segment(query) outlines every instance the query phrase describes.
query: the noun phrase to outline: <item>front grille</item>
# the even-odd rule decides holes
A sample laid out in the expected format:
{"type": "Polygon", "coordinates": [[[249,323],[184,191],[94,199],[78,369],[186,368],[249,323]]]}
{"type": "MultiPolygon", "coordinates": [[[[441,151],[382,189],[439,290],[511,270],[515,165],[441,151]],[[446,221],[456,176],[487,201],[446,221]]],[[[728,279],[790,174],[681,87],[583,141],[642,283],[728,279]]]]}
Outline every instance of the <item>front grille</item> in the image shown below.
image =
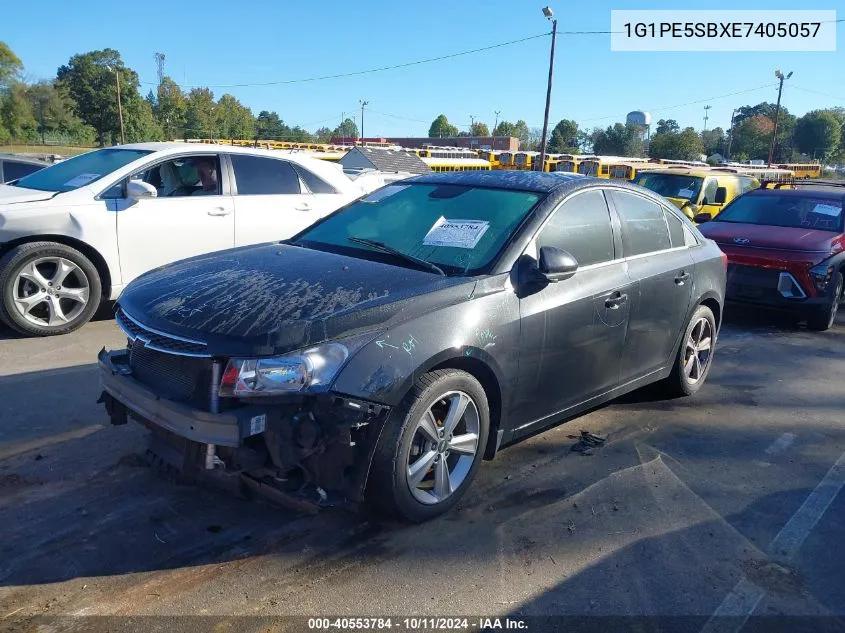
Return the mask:
{"type": "Polygon", "coordinates": [[[129,344],[129,361],[133,377],[150,388],[158,395],[166,399],[191,405],[208,411],[212,361],[208,359],[165,353],[147,346],[141,341],[137,339],[129,344]]]}
{"type": "Polygon", "coordinates": [[[207,358],[210,357],[206,343],[173,335],[156,330],[142,324],[137,320],[127,314],[122,308],[118,308],[115,315],[116,322],[131,341],[141,339],[145,344],[145,348],[175,355],[207,358]]]}

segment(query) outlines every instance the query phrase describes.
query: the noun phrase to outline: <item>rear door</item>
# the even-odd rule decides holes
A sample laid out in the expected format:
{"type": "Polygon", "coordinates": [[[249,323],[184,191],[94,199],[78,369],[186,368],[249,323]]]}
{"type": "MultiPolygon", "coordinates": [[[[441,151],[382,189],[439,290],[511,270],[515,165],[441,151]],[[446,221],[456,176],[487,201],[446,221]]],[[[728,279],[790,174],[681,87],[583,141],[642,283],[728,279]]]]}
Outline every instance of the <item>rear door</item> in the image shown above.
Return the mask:
{"type": "Polygon", "coordinates": [[[233,153],[229,155],[232,165],[236,189],[235,202],[236,215],[235,224],[235,244],[240,246],[286,239],[306,228],[320,217],[322,212],[313,194],[304,185],[292,162],[281,159],[233,153]]]}
{"type": "Polygon", "coordinates": [[[692,295],[694,264],[691,254],[685,243],[683,224],[673,213],[650,198],[631,192],[616,189],[611,192],[611,199],[621,224],[623,248],[629,277],[635,285],[625,348],[621,363],[620,380],[623,384],[662,369],[673,360],[677,341],[684,326],[692,295]]]}
{"type": "Polygon", "coordinates": [[[177,260],[234,247],[234,220],[232,199],[228,192],[228,183],[222,170],[219,156],[211,153],[168,158],[146,166],[129,178],[143,180],[157,189],[157,197],[138,200],[125,198],[125,183],[121,184],[123,197],[111,200],[116,206],[118,245],[122,279],[124,284],[146,271],[177,260]],[[205,165],[211,161],[206,182],[201,181],[199,165],[205,165]]]}

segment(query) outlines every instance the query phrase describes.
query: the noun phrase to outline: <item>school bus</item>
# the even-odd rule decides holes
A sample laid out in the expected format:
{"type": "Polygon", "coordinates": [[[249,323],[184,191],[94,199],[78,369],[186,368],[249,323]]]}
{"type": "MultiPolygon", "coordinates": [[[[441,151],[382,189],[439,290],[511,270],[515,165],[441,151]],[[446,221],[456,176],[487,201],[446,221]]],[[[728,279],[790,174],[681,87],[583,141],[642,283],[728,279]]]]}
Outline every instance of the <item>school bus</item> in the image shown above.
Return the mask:
{"type": "Polygon", "coordinates": [[[820,163],[787,163],[783,164],[773,165],[775,168],[790,170],[794,172],[796,178],[802,179],[815,178],[819,178],[821,175],[821,167],[820,163]]]}
{"type": "Polygon", "coordinates": [[[505,169],[507,170],[514,169],[514,152],[502,152],[499,157],[500,169],[505,169]]]}
{"type": "Polygon", "coordinates": [[[565,155],[561,155],[561,156],[557,163],[555,171],[560,171],[570,173],[578,173],[578,167],[582,162],[591,160],[595,158],[595,156],[589,155],[565,155]]]}
{"type": "Polygon", "coordinates": [[[490,170],[491,166],[489,161],[479,158],[452,158],[422,157],[421,160],[428,164],[432,171],[438,172],[490,170]]]}
{"type": "Polygon", "coordinates": [[[670,165],[662,165],[658,163],[636,162],[621,161],[619,162],[608,164],[608,178],[622,180],[633,181],[642,169],[657,170],[670,167],[670,165]]]}
{"type": "Polygon", "coordinates": [[[500,160],[500,156],[502,152],[498,150],[481,150],[478,152],[478,156],[480,159],[487,160],[490,164],[491,169],[501,169],[500,160]]]}
{"type": "Polygon", "coordinates": [[[657,159],[657,164],[666,165],[677,166],[700,167],[706,168],[709,166],[708,163],[701,161],[690,161],[670,159],[664,159],[660,158],[662,159],[657,159]]]}
{"type": "Polygon", "coordinates": [[[581,162],[578,166],[578,173],[605,179],[609,178],[609,168],[611,164],[626,163],[639,163],[648,164],[648,160],[644,158],[628,157],[602,156],[594,156],[581,162]]]}
{"type": "Polygon", "coordinates": [[[523,151],[515,153],[514,158],[513,168],[521,170],[532,170],[534,166],[534,160],[539,157],[539,152],[533,151],[523,151]]]}
{"type": "Polygon", "coordinates": [[[769,188],[795,188],[794,186],[796,175],[794,171],[788,169],[774,168],[755,166],[750,170],[748,166],[732,167],[725,167],[720,166],[711,168],[710,172],[719,173],[732,173],[741,174],[755,178],[760,182],[762,187],[769,188]]]}

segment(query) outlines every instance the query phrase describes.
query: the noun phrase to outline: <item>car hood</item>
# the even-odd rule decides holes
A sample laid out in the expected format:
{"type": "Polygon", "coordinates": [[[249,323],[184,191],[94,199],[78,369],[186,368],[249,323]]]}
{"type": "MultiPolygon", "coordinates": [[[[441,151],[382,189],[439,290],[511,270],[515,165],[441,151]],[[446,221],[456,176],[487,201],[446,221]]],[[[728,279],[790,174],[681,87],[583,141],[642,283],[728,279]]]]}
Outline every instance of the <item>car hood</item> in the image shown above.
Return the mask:
{"type": "Polygon", "coordinates": [[[147,273],[128,285],[118,300],[119,307],[144,326],[166,333],[204,341],[213,355],[250,356],[282,353],[324,341],[365,332],[386,329],[396,322],[465,300],[471,295],[475,281],[469,278],[441,276],[427,272],[283,244],[266,244],[231,250],[178,262],[147,273]]]}
{"type": "Polygon", "coordinates": [[[699,226],[699,230],[708,238],[713,240],[720,244],[732,246],[739,246],[810,252],[830,252],[832,241],[835,237],[834,233],[828,231],[812,230],[808,229],[713,221],[699,226]]]}
{"type": "Polygon", "coordinates": [[[689,199],[673,197],[666,197],[667,201],[668,200],[679,209],[683,209],[683,207],[692,203],[689,199]]]}
{"type": "Polygon", "coordinates": [[[34,202],[48,200],[55,196],[56,192],[43,191],[2,184],[0,184],[0,209],[2,209],[2,205],[19,203],[34,202]]]}

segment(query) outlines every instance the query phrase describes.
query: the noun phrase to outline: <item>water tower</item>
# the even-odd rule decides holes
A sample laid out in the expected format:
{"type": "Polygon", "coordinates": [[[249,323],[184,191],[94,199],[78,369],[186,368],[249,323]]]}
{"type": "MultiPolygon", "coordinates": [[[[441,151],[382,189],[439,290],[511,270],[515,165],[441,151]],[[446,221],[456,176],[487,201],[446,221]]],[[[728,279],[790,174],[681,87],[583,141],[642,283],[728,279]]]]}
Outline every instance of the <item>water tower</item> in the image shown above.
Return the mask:
{"type": "Polygon", "coordinates": [[[626,119],[626,123],[630,125],[635,126],[640,130],[640,139],[642,140],[645,152],[648,153],[648,142],[650,138],[651,113],[644,111],[632,111],[627,114],[626,119]]]}

